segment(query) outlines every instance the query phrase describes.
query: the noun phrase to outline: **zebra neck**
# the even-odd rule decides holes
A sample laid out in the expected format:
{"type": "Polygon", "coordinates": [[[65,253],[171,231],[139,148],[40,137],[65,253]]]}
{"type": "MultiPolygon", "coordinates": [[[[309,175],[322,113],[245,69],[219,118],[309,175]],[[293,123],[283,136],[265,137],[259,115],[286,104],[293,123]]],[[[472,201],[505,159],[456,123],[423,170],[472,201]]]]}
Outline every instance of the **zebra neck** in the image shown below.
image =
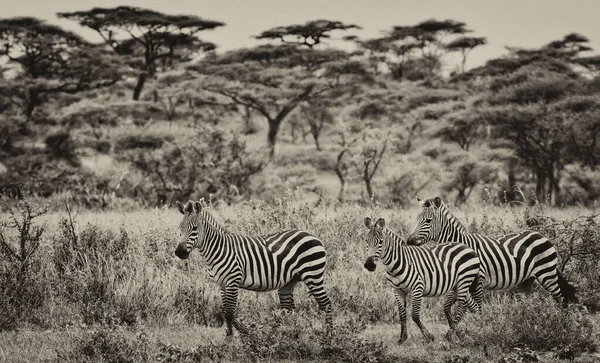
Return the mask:
{"type": "Polygon", "coordinates": [[[216,227],[209,223],[205,222],[204,225],[204,236],[201,243],[198,248],[198,251],[210,266],[221,256],[229,250],[228,242],[231,240],[228,233],[216,227]]]}
{"type": "Polygon", "coordinates": [[[462,223],[444,206],[442,212],[445,216],[446,223],[442,224],[441,231],[438,242],[442,243],[447,242],[466,242],[468,233],[466,229],[462,223]]]}
{"type": "Polygon", "coordinates": [[[385,232],[386,234],[386,238],[384,238],[382,248],[380,259],[383,264],[387,267],[392,267],[398,259],[403,259],[404,257],[402,253],[399,253],[403,247],[404,240],[398,235],[392,231],[386,228],[385,232]]]}

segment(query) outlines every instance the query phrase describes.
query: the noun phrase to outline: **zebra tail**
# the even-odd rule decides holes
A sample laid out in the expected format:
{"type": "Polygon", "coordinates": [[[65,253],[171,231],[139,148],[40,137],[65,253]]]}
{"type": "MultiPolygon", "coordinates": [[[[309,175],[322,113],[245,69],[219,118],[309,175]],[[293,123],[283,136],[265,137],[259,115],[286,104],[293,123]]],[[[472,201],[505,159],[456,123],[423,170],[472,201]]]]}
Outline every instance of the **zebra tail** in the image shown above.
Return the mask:
{"type": "Polygon", "coordinates": [[[563,296],[564,302],[565,304],[572,303],[577,303],[578,299],[576,296],[576,288],[565,279],[561,272],[557,270],[558,283],[561,293],[563,296]]]}

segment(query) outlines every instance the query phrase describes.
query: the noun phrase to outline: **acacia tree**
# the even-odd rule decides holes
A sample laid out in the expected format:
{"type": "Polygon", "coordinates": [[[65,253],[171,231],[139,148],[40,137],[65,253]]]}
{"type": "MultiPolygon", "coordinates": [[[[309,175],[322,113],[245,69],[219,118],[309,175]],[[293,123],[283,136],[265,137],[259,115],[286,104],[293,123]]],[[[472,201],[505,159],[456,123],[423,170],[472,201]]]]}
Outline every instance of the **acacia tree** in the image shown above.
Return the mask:
{"type": "Polygon", "coordinates": [[[400,38],[395,38],[391,36],[385,36],[383,37],[366,40],[356,39],[357,45],[366,52],[374,63],[374,67],[377,73],[379,66],[381,62],[385,63],[395,79],[401,80],[404,79],[407,67],[413,57],[414,52],[417,48],[417,42],[406,37],[400,38]]]}
{"type": "Polygon", "coordinates": [[[96,31],[103,39],[117,54],[132,56],[143,61],[137,66],[141,70],[133,94],[133,99],[138,100],[148,76],[153,76],[159,69],[161,62],[163,66],[175,61],[187,60],[193,52],[213,50],[216,45],[197,39],[196,34],[201,31],[212,29],[225,25],[221,22],[190,15],[170,15],[151,10],[133,7],[121,6],[113,8],[95,8],[85,11],[58,13],[59,17],[77,21],[81,25],[96,31]]]}
{"type": "Polygon", "coordinates": [[[97,47],[91,45],[75,34],[59,27],[31,17],[19,17],[7,19],[0,19],[0,58],[6,58],[9,64],[17,64],[21,71],[15,78],[0,80],[0,95],[15,105],[21,107],[28,118],[32,115],[35,108],[43,103],[48,95],[56,93],[73,93],[110,86],[122,79],[128,72],[128,68],[116,57],[97,47]]]}
{"type": "Polygon", "coordinates": [[[191,66],[190,69],[204,76],[200,78],[202,89],[220,95],[234,104],[252,109],[265,118],[268,125],[267,139],[271,156],[274,155],[277,136],[282,123],[300,103],[314,97],[325,97],[326,93],[334,90],[339,92],[356,77],[364,77],[365,73],[360,64],[347,60],[347,53],[336,50],[311,50],[290,45],[266,45],[253,48],[236,50],[217,56],[208,58],[191,66]]]}
{"type": "Polygon", "coordinates": [[[429,75],[432,76],[441,64],[440,60],[446,50],[445,39],[451,35],[460,35],[469,32],[465,23],[449,19],[443,20],[430,19],[412,26],[394,26],[389,35],[390,38],[397,40],[404,40],[409,39],[414,41],[416,48],[420,51],[422,60],[429,75]]]}
{"type": "Polygon", "coordinates": [[[464,74],[466,67],[466,62],[468,54],[475,48],[479,46],[485,45],[487,42],[486,38],[482,37],[459,37],[446,45],[446,49],[451,52],[460,52],[462,57],[460,72],[464,74]]]}
{"type": "Polygon", "coordinates": [[[259,39],[280,40],[285,43],[305,46],[312,48],[321,43],[323,39],[330,39],[332,31],[340,30],[343,31],[351,29],[360,29],[359,26],[352,24],[346,24],[338,21],[322,20],[309,21],[304,24],[284,26],[276,27],[262,32],[255,38],[259,39]]]}

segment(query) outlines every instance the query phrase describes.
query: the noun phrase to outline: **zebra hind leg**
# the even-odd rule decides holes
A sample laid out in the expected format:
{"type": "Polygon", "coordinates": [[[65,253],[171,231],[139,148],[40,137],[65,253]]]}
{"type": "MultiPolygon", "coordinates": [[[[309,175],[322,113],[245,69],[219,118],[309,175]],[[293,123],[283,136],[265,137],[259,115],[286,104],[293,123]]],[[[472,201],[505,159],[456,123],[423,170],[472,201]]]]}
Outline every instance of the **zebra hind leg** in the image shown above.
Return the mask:
{"type": "Polygon", "coordinates": [[[456,301],[457,300],[456,296],[456,292],[455,290],[451,290],[446,296],[446,298],[443,305],[443,310],[450,328],[452,328],[454,321],[451,310],[452,306],[456,301]]]}
{"type": "Polygon", "coordinates": [[[559,283],[559,276],[558,272],[556,268],[554,268],[553,271],[534,271],[534,275],[536,276],[536,279],[541,286],[552,295],[554,299],[564,307],[568,306],[567,305],[567,301],[562,293],[559,283]]]}
{"type": "Polygon", "coordinates": [[[461,320],[469,305],[473,305],[475,303],[469,293],[468,284],[462,288],[459,288],[456,293],[456,298],[458,302],[454,318],[450,324],[449,320],[450,329],[446,335],[446,339],[450,341],[452,340],[452,336],[457,326],[461,320]]]}
{"type": "Polygon", "coordinates": [[[324,311],[326,315],[326,324],[328,328],[332,326],[333,322],[332,313],[332,309],[330,300],[323,286],[322,278],[318,280],[305,279],[304,282],[308,289],[310,293],[315,299],[318,305],[320,310],[324,311]]]}
{"type": "Polygon", "coordinates": [[[279,288],[278,292],[280,303],[280,309],[291,311],[295,309],[294,297],[293,295],[294,289],[298,281],[293,280],[280,289],[279,288]]]}

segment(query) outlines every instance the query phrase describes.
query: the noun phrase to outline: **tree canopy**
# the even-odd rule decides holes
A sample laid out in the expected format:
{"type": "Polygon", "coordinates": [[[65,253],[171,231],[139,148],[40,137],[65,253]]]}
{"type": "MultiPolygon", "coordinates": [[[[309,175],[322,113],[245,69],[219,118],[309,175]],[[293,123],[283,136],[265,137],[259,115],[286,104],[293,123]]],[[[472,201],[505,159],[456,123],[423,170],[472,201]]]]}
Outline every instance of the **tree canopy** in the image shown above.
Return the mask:
{"type": "Polygon", "coordinates": [[[112,8],[95,8],[85,11],[58,13],[59,17],[77,21],[81,25],[96,31],[117,54],[133,56],[141,58],[143,62],[140,67],[142,71],[138,79],[138,84],[134,90],[133,99],[138,100],[147,76],[153,76],[158,70],[160,60],[171,61],[190,59],[184,55],[191,51],[210,50],[216,48],[214,44],[202,41],[195,36],[198,32],[224,26],[222,22],[204,19],[194,15],[171,15],[147,9],[124,6],[112,8]],[[183,55],[177,52],[182,49],[186,50],[183,55]]]}

